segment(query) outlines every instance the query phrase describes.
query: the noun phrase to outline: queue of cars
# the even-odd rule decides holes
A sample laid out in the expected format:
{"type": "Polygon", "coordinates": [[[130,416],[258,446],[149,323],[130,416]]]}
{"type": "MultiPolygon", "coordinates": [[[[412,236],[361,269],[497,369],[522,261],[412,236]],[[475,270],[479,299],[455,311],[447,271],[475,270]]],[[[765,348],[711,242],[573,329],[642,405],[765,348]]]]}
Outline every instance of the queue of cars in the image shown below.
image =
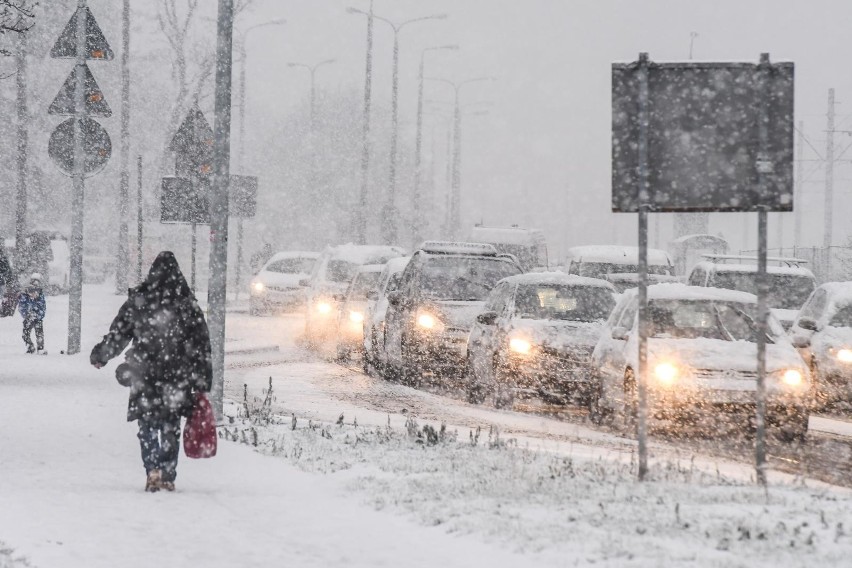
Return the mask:
{"type": "MultiPolygon", "coordinates": [[[[331,246],[316,259],[309,278],[303,280],[308,342],[333,339],[341,361],[360,354],[366,371],[414,386],[427,382],[463,391],[470,402],[510,408],[517,397],[535,397],[552,403],[588,406],[592,421],[601,422],[617,416],[632,425],[637,409],[638,293],[623,286],[636,280],[636,252],[628,247],[578,247],[570,252],[564,271],[524,272],[518,258],[489,244],[428,241],[407,257],[399,247],[331,246]]],[[[689,424],[724,413],[747,425],[754,413],[759,329],[756,324],[755,269],[739,257],[713,257],[696,265],[685,284],[673,277],[671,260],[660,250],[651,256],[655,284],[649,287],[649,358],[648,397],[650,418],[689,424]]],[[[766,336],[767,422],[783,440],[800,439],[806,435],[810,409],[852,399],[852,283],[816,285],[811,272],[788,264],[770,270],[770,295],[778,288],[766,336]],[[801,311],[792,311],[794,299],[805,304],[801,311]]]]}

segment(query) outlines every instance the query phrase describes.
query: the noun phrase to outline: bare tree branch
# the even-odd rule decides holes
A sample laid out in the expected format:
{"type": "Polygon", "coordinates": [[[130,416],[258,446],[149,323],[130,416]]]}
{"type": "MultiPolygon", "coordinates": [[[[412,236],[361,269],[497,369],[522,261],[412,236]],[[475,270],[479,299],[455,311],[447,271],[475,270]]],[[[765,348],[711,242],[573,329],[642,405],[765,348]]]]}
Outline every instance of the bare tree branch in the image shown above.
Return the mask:
{"type": "Polygon", "coordinates": [[[26,32],[33,26],[35,21],[35,15],[34,8],[39,4],[30,0],[0,0],[0,35],[10,31],[18,33],[26,32]]]}

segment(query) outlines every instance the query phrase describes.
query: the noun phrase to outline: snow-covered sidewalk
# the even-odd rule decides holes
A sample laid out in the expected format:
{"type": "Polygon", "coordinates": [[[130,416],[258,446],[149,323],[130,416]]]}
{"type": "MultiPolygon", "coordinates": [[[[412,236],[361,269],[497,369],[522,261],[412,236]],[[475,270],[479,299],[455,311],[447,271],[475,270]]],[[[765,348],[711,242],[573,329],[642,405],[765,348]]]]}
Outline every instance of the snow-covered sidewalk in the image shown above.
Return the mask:
{"type": "MultiPolygon", "coordinates": [[[[121,301],[104,290],[87,289],[87,301],[96,293],[104,297],[85,304],[83,353],[73,357],[57,355],[64,346],[65,298],[50,298],[47,331],[48,357],[22,355],[19,317],[0,319],[0,512],[0,544],[37,567],[167,567],[340,566],[522,566],[524,559],[470,539],[453,536],[438,528],[425,528],[404,517],[378,512],[359,501],[359,496],[348,493],[344,479],[301,472],[286,461],[264,456],[237,444],[222,442],[218,457],[204,461],[180,460],[176,494],[144,494],[144,478],[134,424],[125,422],[126,391],[114,381],[113,364],[99,372],[88,365],[88,350],[105,330],[121,301]]],[[[0,558],[0,566],[13,565],[8,556],[0,558]]]]}

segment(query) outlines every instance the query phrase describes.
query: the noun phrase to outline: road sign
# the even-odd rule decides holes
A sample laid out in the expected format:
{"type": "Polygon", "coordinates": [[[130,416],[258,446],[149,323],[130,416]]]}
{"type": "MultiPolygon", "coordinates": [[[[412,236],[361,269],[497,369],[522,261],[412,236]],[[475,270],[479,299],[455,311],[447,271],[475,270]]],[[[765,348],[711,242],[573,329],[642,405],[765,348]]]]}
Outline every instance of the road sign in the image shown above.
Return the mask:
{"type": "Polygon", "coordinates": [[[85,156],[84,165],[84,176],[89,177],[100,172],[108,161],[111,155],[112,147],[110,138],[107,132],[99,123],[94,120],[86,118],[81,119],[69,118],[60,124],[54,131],[49,139],[48,153],[51,158],[65,175],[72,176],[74,172],[74,129],[75,120],[81,120],[83,136],[83,147],[85,156]]]}
{"type": "Polygon", "coordinates": [[[695,62],[663,63],[649,62],[646,68],[647,140],[647,196],[639,196],[640,130],[640,72],[638,64],[612,64],[612,208],[613,212],[637,212],[641,203],[650,211],[683,212],[716,211],[793,211],[793,91],[794,67],[792,63],[766,63],[765,67],[752,63],[717,63],[695,62]],[[762,151],[759,143],[762,106],[768,115],[766,138],[768,143],[762,151]],[[765,181],[764,190],[758,181],[761,175],[765,181]]]}
{"type": "Polygon", "coordinates": [[[161,207],[161,223],[184,223],[209,224],[210,220],[209,205],[209,182],[203,180],[198,182],[194,185],[192,181],[181,177],[169,176],[162,179],[161,207]]]}
{"type": "Polygon", "coordinates": [[[102,117],[107,118],[112,116],[112,112],[102,92],[88,66],[84,64],[76,66],[65,82],[49,108],[48,113],[52,115],[63,115],[72,116],[76,114],[75,93],[77,74],[82,72],[84,76],[86,113],[90,116],[102,117]]]}
{"type": "Polygon", "coordinates": [[[86,59],[93,60],[110,60],[114,59],[114,54],[93,15],[87,6],[78,8],[62,32],[50,53],[51,58],[58,58],[77,59],[77,23],[81,13],[86,16],[86,59]]]}
{"type": "Polygon", "coordinates": [[[231,175],[229,186],[229,216],[243,218],[251,218],[255,216],[256,212],[256,202],[258,187],[258,178],[255,176],[235,175],[231,175]]]}
{"type": "Polygon", "coordinates": [[[213,172],[213,130],[196,103],[190,110],[176,132],[168,148],[175,153],[175,174],[180,177],[189,178],[209,178],[213,172]]]}

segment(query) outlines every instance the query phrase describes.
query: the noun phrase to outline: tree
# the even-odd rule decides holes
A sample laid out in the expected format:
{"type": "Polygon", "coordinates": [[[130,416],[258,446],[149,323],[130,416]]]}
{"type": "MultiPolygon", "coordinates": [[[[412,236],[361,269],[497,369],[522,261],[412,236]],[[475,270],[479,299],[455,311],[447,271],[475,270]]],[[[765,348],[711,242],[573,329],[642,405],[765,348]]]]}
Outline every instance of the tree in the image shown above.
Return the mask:
{"type": "MultiPolygon", "coordinates": [[[[4,34],[9,31],[19,33],[25,32],[33,26],[35,21],[35,16],[34,9],[37,4],[29,0],[0,0],[0,34],[4,34]]],[[[11,55],[11,52],[2,49],[2,55],[11,55]]]]}

